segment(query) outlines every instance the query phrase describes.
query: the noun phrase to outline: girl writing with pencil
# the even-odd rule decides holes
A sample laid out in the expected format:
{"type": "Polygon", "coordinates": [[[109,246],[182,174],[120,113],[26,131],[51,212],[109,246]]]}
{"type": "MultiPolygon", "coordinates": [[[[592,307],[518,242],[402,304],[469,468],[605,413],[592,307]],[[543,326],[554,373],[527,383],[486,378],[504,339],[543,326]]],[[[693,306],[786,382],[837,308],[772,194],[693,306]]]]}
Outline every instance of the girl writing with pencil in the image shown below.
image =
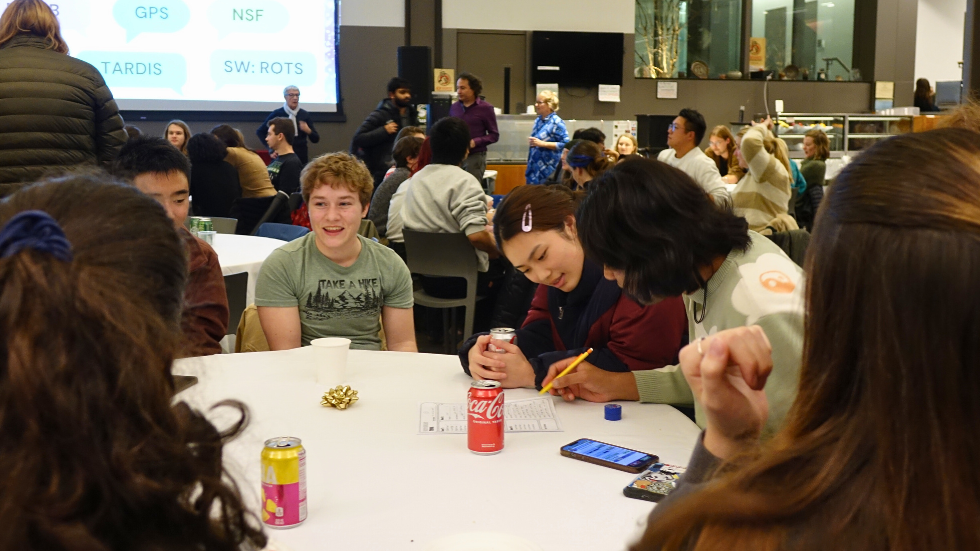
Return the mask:
{"type": "Polygon", "coordinates": [[[589,347],[594,349],[585,362],[605,371],[624,372],[654,369],[673,364],[683,343],[687,323],[682,300],[677,297],[644,307],[625,295],[615,282],[604,279],[602,267],[586,259],[578,234],[574,215],[578,196],[561,186],[523,186],[511,192],[498,207],[493,221],[496,243],[515,268],[539,285],[524,325],[516,331],[517,344],[493,342],[505,352],[487,351],[491,336],[484,334],[474,335],[461,346],[459,354],[464,370],[474,378],[499,380],[505,388],[532,387],[539,388],[550,367],[563,369],[589,347]]]}

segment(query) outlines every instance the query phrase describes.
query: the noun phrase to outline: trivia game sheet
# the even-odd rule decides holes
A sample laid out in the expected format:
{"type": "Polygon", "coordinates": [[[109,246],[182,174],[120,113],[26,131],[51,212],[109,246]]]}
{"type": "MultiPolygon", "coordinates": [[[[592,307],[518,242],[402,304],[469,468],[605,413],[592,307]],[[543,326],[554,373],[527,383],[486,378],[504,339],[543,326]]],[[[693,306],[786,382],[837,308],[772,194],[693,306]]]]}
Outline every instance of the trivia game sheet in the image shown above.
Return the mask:
{"type": "MultiPolygon", "coordinates": [[[[505,432],[563,432],[551,397],[537,398],[505,402],[504,409],[505,432]]],[[[419,434],[465,434],[467,430],[467,409],[465,403],[442,403],[426,402],[420,404],[419,434]]]]}

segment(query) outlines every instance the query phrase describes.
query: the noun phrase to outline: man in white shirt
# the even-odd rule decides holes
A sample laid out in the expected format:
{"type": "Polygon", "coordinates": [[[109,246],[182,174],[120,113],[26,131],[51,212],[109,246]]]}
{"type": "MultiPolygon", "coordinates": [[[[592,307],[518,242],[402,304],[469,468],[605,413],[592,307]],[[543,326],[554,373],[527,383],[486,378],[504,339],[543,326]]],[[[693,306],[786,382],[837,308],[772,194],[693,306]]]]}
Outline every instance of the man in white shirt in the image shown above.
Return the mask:
{"type": "Polygon", "coordinates": [[[658,156],[658,160],[685,172],[701,186],[713,199],[718,206],[731,207],[732,201],[729,193],[714,161],[709,158],[699,147],[706,131],[706,124],[702,115],[695,110],[684,108],[668,128],[668,137],[667,142],[670,148],[661,152],[658,156]]]}

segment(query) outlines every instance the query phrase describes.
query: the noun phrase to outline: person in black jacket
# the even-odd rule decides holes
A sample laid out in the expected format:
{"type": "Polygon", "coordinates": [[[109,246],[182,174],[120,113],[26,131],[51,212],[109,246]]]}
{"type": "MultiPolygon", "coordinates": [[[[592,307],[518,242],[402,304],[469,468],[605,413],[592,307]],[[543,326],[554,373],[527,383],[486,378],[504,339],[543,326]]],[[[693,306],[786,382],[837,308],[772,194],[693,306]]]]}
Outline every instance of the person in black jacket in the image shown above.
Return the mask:
{"type": "MultiPolygon", "coordinates": [[[[278,108],[269,114],[261,126],[256,130],[256,134],[262,142],[268,146],[266,139],[270,121],[276,118],[289,118],[295,126],[292,146],[296,154],[304,165],[308,162],[308,142],[318,143],[320,138],[314,126],[310,113],[298,107],[300,95],[298,87],[291,85],[285,88],[283,93],[285,101],[283,107],[278,108]]],[[[274,154],[274,150],[270,147],[270,154],[274,154]]]]}
{"type": "Polygon", "coordinates": [[[355,133],[351,143],[350,152],[362,160],[370,170],[376,186],[380,185],[391,163],[393,145],[397,134],[401,128],[418,125],[416,108],[411,103],[411,85],[407,80],[396,77],[390,80],[387,85],[388,97],[380,102],[374,111],[370,113],[355,133]]]}
{"type": "Polygon", "coordinates": [[[192,208],[195,215],[213,217],[230,217],[230,212],[233,202],[242,196],[242,192],[237,169],[223,159],[227,154],[227,146],[215,136],[209,133],[199,133],[189,139],[187,145],[187,153],[191,162],[190,193],[193,199],[192,208]]]}
{"type": "Polygon", "coordinates": [[[15,0],[8,5],[0,18],[0,118],[3,122],[0,126],[0,197],[10,194],[22,185],[36,180],[52,167],[92,164],[109,165],[127,139],[123,121],[110,91],[98,70],[90,64],[68,56],[69,49],[61,35],[58,20],[48,5],[39,0],[15,0]]]}

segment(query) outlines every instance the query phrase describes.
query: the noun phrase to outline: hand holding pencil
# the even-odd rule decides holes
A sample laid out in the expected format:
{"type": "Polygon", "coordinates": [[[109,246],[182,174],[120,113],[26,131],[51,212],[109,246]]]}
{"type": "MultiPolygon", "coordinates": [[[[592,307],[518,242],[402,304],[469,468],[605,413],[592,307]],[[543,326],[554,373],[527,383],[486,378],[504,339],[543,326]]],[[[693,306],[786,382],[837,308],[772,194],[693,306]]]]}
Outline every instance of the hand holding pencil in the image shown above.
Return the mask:
{"type": "Polygon", "coordinates": [[[544,394],[552,389],[555,379],[565,376],[581,363],[592,353],[593,349],[591,347],[580,355],[550,382],[543,386],[539,394],[544,394]]]}
{"type": "MultiPolygon", "coordinates": [[[[622,372],[607,371],[587,361],[580,361],[580,356],[563,360],[551,365],[542,383],[542,393],[548,391],[553,395],[561,395],[564,400],[569,402],[579,398],[592,402],[607,402],[617,400],[638,400],[639,396],[635,377],[630,371],[622,372]]],[[[593,353],[592,358],[599,362],[599,353],[593,353]]]]}

